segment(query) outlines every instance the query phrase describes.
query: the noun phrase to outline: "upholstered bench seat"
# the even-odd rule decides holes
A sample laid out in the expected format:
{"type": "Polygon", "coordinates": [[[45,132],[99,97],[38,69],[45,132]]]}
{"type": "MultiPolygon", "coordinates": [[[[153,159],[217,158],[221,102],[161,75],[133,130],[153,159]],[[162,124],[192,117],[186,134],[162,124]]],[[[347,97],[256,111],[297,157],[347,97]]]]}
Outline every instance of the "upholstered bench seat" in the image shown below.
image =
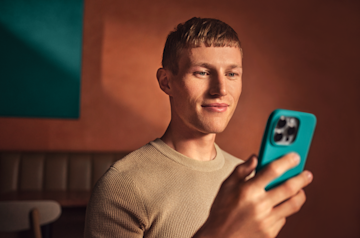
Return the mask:
{"type": "Polygon", "coordinates": [[[0,200],[54,200],[60,203],[63,207],[82,206],[86,206],[88,202],[92,188],[96,182],[113,163],[125,156],[129,152],[89,152],[85,153],[75,152],[26,152],[0,151],[0,200]]]}

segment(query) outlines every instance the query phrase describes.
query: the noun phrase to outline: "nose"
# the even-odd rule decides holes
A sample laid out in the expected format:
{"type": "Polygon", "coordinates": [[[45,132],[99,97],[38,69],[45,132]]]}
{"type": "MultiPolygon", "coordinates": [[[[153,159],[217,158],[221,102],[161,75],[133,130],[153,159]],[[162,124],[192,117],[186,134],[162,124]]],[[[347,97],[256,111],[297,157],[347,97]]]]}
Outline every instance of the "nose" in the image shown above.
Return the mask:
{"type": "Polygon", "coordinates": [[[223,96],[227,95],[227,83],[226,78],[224,75],[216,74],[218,75],[213,75],[212,79],[211,77],[210,89],[209,91],[210,95],[215,96],[223,96]]]}

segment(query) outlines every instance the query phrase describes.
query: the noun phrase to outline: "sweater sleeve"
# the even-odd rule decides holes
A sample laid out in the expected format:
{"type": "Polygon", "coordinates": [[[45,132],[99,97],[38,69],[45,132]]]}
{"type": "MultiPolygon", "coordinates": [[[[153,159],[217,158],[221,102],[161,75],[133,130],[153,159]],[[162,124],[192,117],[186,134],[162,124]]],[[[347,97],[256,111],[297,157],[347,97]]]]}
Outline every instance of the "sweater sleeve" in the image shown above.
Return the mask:
{"type": "Polygon", "coordinates": [[[125,174],[119,172],[112,166],[103,177],[99,180],[94,189],[86,211],[85,234],[85,238],[103,238],[108,237],[115,238],[119,237],[136,238],[142,238],[147,225],[148,217],[145,207],[141,199],[141,195],[139,190],[131,179],[125,174]]]}

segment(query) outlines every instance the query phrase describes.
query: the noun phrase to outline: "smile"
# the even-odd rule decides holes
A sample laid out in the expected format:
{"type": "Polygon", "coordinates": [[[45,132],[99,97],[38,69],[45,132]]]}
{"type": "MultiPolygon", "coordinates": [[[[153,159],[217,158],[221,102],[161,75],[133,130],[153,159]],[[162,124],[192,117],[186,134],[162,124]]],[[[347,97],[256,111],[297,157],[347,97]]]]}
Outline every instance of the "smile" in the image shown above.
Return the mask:
{"type": "Polygon", "coordinates": [[[210,103],[212,104],[207,104],[201,106],[206,110],[212,112],[225,112],[229,106],[228,104],[222,103],[210,103]]]}

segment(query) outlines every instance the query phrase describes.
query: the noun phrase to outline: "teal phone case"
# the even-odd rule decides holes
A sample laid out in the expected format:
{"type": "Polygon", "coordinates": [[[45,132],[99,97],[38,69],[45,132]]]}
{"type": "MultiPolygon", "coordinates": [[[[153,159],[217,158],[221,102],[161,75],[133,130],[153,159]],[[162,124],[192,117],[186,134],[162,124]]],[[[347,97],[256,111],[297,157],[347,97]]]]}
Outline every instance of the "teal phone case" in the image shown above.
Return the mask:
{"type": "Polygon", "coordinates": [[[259,154],[259,159],[256,171],[257,172],[271,162],[291,152],[297,152],[300,156],[300,163],[295,167],[289,170],[279,177],[270,182],[265,189],[267,191],[274,187],[275,187],[290,178],[297,175],[303,171],[315,128],[316,124],[316,118],[313,114],[302,112],[282,109],[274,110],[269,117],[263,137],[259,154]],[[298,121],[298,126],[295,140],[290,145],[280,145],[276,143],[273,136],[277,123],[281,116],[290,117],[295,117],[298,121]]]}

